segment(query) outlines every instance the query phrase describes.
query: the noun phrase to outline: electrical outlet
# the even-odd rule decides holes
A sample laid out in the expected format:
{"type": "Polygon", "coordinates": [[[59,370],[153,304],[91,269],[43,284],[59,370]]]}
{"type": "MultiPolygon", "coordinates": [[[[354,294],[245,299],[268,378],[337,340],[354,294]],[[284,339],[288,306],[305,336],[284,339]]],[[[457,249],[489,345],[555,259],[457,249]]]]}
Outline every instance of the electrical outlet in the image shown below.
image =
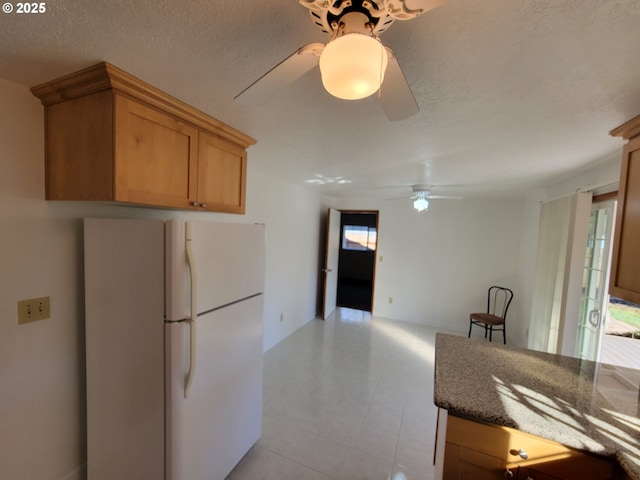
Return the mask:
{"type": "Polygon", "coordinates": [[[50,296],[41,297],[18,301],[18,323],[23,324],[28,322],[50,318],[50,296]]]}
{"type": "Polygon", "coordinates": [[[284,314],[282,312],[280,315],[280,321],[282,322],[284,318],[284,314]]]}

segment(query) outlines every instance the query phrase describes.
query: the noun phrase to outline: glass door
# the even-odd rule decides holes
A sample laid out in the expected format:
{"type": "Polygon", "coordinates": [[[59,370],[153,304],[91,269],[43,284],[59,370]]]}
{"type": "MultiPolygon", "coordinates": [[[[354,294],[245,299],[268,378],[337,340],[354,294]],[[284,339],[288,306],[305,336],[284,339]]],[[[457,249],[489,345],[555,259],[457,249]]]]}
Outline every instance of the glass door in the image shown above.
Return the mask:
{"type": "Polygon", "coordinates": [[[609,297],[608,290],[611,243],[616,200],[593,203],[590,219],[589,230],[583,276],[581,302],[580,306],[576,348],[577,357],[598,362],[604,333],[604,325],[609,297]]]}

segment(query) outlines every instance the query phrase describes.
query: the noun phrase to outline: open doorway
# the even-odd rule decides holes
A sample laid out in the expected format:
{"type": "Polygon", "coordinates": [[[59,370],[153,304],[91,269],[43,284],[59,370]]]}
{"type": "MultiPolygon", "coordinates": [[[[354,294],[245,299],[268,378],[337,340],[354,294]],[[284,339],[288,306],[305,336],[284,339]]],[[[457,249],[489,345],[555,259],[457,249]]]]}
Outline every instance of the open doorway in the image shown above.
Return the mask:
{"type": "Polygon", "coordinates": [[[603,363],[635,369],[640,369],[640,306],[617,298],[611,297],[609,303],[607,321],[600,360],[603,363]]]}
{"type": "Polygon", "coordinates": [[[373,306],[378,226],[378,211],[340,211],[330,208],[324,221],[325,227],[323,248],[320,253],[320,271],[318,297],[318,317],[325,319],[332,315],[337,306],[372,312],[373,306]]]}
{"type": "Polygon", "coordinates": [[[377,240],[378,218],[378,212],[366,211],[341,211],[340,242],[338,268],[337,299],[337,306],[372,312],[373,308],[373,301],[377,240]]]}
{"type": "Polygon", "coordinates": [[[613,227],[616,205],[617,191],[610,194],[595,196],[593,200],[584,268],[580,317],[577,340],[577,355],[583,358],[613,365],[636,369],[640,368],[640,306],[608,296],[608,286],[611,257],[611,244],[613,237],[613,227]]]}

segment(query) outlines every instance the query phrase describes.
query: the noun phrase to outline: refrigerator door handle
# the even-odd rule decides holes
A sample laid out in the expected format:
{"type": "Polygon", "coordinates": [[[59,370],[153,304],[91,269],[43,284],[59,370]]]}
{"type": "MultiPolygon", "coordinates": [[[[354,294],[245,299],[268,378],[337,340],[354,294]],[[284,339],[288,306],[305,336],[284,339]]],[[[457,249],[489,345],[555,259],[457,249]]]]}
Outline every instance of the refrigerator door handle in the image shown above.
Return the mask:
{"type": "Polygon", "coordinates": [[[192,249],[191,226],[191,222],[185,222],[185,247],[187,263],[189,268],[190,276],[190,314],[186,321],[189,326],[189,368],[186,375],[184,387],[184,398],[188,397],[190,387],[195,373],[196,361],[195,349],[196,347],[196,322],[197,315],[196,288],[197,280],[195,263],[192,249]]]}

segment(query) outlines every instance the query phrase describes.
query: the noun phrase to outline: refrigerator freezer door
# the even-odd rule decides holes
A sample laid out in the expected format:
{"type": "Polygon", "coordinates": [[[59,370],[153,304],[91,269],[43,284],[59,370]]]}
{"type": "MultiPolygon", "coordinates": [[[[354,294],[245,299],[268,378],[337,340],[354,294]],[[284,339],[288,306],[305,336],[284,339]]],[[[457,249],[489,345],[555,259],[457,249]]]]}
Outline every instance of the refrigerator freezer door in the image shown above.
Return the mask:
{"type": "Polygon", "coordinates": [[[167,462],[168,480],[223,480],[238,462],[258,439],[261,433],[262,373],[262,294],[199,317],[197,321],[196,349],[198,372],[193,380],[188,398],[184,399],[184,380],[188,364],[189,325],[182,323],[167,323],[165,327],[167,389],[167,437],[168,455],[167,462]]]}
{"type": "Polygon", "coordinates": [[[164,324],[163,320],[164,280],[164,223],[156,220],[84,219],[86,373],[87,395],[87,462],[88,478],[92,480],[135,479],[164,479],[164,324]]]}
{"type": "MultiPolygon", "coordinates": [[[[191,244],[198,280],[196,288],[197,304],[197,314],[203,313],[263,291],[264,273],[265,225],[212,222],[190,222],[191,244]]],[[[186,239],[185,221],[177,219],[167,221],[166,228],[166,320],[171,321],[180,321],[190,316],[190,282],[185,249],[186,239]]]]}

